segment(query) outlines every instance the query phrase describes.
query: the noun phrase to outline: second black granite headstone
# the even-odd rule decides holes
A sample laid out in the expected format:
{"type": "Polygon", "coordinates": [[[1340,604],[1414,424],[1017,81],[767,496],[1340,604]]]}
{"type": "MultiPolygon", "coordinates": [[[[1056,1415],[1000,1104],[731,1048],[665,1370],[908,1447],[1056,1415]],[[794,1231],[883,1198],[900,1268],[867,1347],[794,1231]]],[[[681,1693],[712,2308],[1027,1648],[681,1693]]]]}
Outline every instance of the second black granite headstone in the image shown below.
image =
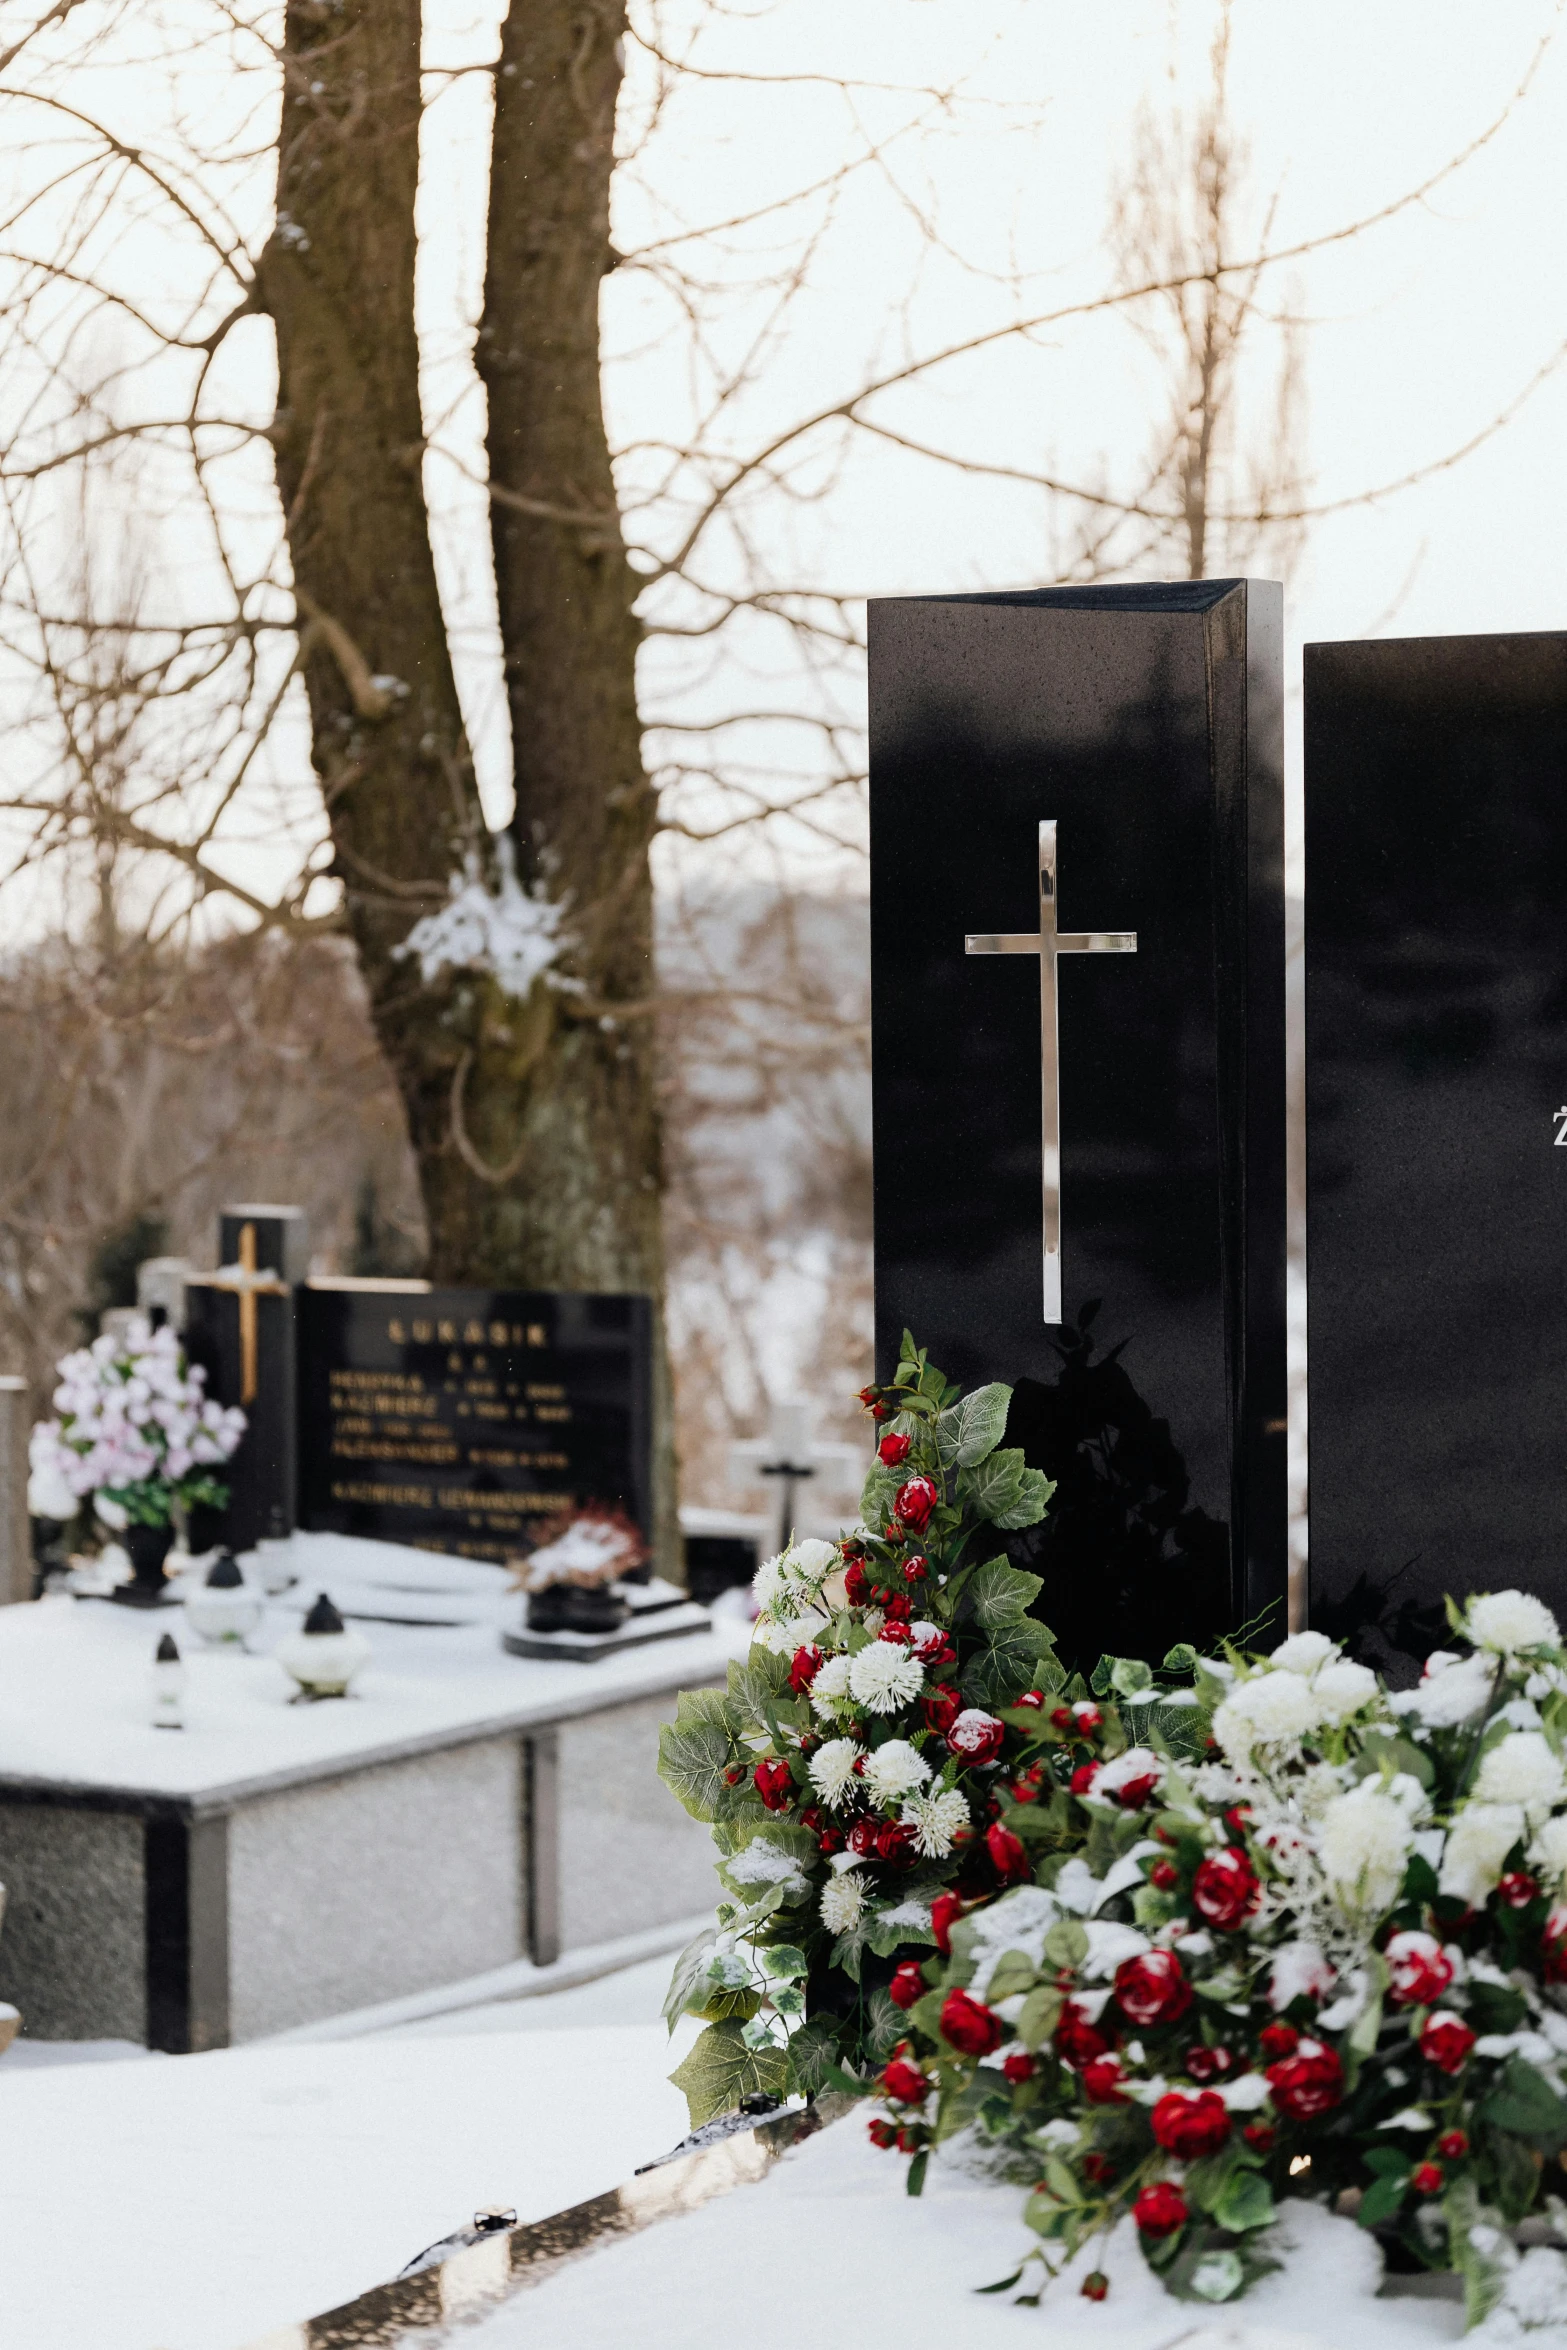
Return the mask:
{"type": "Polygon", "coordinates": [[[1311,1623],[1354,1640],[1371,1663],[1397,1663],[1447,1641],[1442,1595],[1523,1585],[1567,1618],[1567,1568],[1562,1535],[1567,1473],[1567,633],[1314,644],[1305,649],[1307,836],[1307,1109],[1309,1162],[1311,1623]]]}
{"type": "Polygon", "coordinates": [[[646,1533],[651,1523],[651,1308],[645,1296],[432,1288],[422,1283],[346,1279],[310,1281],[298,1293],[301,1524],[497,1561],[528,1549],[545,1523],[565,1509],[592,1504],[621,1509],[646,1533]]]}
{"type": "Polygon", "coordinates": [[[873,1018],[877,1362],[889,1376],[905,1325],[952,1378],[1017,1382],[1010,1434],[1060,1485],[1045,1525],[1014,1548],[1046,1581],[1038,1607],[1079,1661],[1109,1650],[1158,1658],[1173,1640],[1227,1630],[1272,1602],[1280,1632],[1286,1569],[1281,591],[1272,582],[1214,581],[873,602],[870,617],[873,1018]]]}

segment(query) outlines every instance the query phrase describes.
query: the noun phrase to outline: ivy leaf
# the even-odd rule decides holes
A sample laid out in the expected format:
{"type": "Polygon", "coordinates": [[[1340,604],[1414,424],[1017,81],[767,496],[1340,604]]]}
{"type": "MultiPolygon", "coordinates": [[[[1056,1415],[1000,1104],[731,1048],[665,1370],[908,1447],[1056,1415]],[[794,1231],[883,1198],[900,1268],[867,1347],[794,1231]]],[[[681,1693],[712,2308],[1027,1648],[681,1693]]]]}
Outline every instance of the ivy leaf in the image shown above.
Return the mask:
{"type": "Polygon", "coordinates": [[[771,1707],[787,1697],[789,1690],[789,1661],[761,1647],[752,1647],[744,1661],[731,1661],[728,1668],[729,1696],[734,1706],[752,1721],[765,1720],[771,1707]]]}
{"type": "Polygon", "coordinates": [[[786,2050],[791,2087],[808,2098],[829,2084],[829,2072],[836,2070],[838,2053],[837,2043],[830,2024],[817,2018],[805,2024],[791,2037],[786,2050]]]}
{"type": "Polygon", "coordinates": [[[734,2111],[744,2096],[766,2094],[781,2100],[788,2092],[788,2051],[775,2046],[750,2048],[743,2038],[743,2027],[733,2020],[710,2024],[669,2078],[686,2096],[693,2130],[719,2115],[734,2111]]]}
{"type": "Polygon", "coordinates": [[[999,1633],[1023,1618],[1043,1587],[1042,1578],[1014,1568],[1005,1557],[998,1556],[976,1567],[964,1586],[964,1606],[978,1626],[987,1633],[999,1633]]]}
{"type": "Polygon", "coordinates": [[[776,1980],[799,1980],[809,1973],[809,1963],[803,1951],[794,1945],[782,1944],[761,1951],[759,1955],[765,1974],[776,1980]]]}
{"type": "Polygon", "coordinates": [[[1002,1438],[1011,1399],[1011,1388],[999,1382],[976,1389],[939,1415],[933,1430],[938,1456],[944,1468],[963,1468],[975,1466],[996,1448],[1002,1438]]]}
{"type": "Polygon", "coordinates": [[[709,1960],[718,1939],[717,1927],[707,1927],[681,1951],[677,1959],[662,2011],[672,2033],[675,2024],[691,2003],[692,1996],[706,1980],[709,1960]]]}
{"type": "Polygon", "coordinates": [[[859,1502],[860,1516],[865,1526],[873,1529],[881,1527],[891,1517],[894,1500],[906,1479],[906,1471],[891,1469],[879,1461],[874,1462],[863,1484],[859,1502]]]}
{"type": "Polygon", "coordinates": [[[1009,1448],[994,1451],[980,1462],[958,1474],[958,1495],[979,1517],[1000,1524],[1003,1513],[1015,1506],[1022,1494],[1026,1463],[1021,1449],[1009,1448]]]}
{"type": "Polygon", "coordinates": [[[679,1694],[675,1722],[660,1727],[658,1774],[691,1816],[711,1824],[728,1789],[723,1775],[730,1762],[732,1722],[727,1695],[719,1690],[705,1689],[679,1694]]]}
{"type": "Polygon", "coordinates": [[[903,2012],[895,2004],[883,1986],[871,1992],[866,2008],[865,2047],[872,2060],[879,2065],[889,2058],[893,2048],[905,2035],[905,2020],[903,2012]]]}

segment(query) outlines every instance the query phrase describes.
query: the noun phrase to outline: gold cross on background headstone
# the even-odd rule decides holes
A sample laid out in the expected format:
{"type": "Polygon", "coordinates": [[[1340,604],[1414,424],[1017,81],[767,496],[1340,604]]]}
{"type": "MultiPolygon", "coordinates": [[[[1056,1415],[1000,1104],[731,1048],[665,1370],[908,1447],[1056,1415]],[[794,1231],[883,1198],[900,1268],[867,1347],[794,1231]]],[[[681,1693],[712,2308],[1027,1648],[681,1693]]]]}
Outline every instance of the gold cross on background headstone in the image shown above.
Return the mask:
{"type": "Polygon", "coordinates": [[[1038,956],[1040,968],[1041,1028],[1043,1229],[1043,1319],[1048,1325],[1062,1323],[1059,1058],[1056,958],[1061,953],[1136,953],[1136,933],[1062,933],[1057,930],[1057,827],[1054,820],[1038,824],[1039,931],[1035,934],[978,934],[965,937],[966,954],[1029,954],[1038,956]]]}
{"type": "Polygon", "coordinates": [[[254,1401],[258,1387],[258,1312],[256,1300],[260,1294],[289,1296],[289,1287],[274,1271],[258,1272],[256,1262],[256,1233],[254,1224],[248,1221],[240,1227],[238,1263],[220,1269],[211,1279],[211,1286],[238,1294],[241,1365],[241,1404],[247,1406],[254,1401]]]}

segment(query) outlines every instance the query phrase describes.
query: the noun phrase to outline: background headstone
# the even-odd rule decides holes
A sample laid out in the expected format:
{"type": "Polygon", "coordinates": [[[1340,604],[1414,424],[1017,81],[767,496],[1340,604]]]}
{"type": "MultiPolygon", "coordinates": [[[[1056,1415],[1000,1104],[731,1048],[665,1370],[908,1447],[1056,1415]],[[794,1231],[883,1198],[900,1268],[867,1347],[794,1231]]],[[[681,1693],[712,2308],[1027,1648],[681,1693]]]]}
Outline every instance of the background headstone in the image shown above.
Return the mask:
{"type": "Polygon", "coordinates": [[[874,602],[869,609],[877,1370],[890,1376],[904,1325],[953,1379],[1019,1381],[1010,1434],[1061,1486],[1047,1522],[1014,1550],[1047,1579],[1039,1606],[1072,1654],[1161,1653],[1170,1640],[1233,1626],[1272,1601],[1280,1631],[1286,1570],[1284,1267],[1285,1256],[1281,590],[1267,581],[1208,582],[874,602]],[[1062,933],[1136,933],[1136,951],[1064,954],[1058,966],[1064,1323],[1043,1321],[1040,965],[1036,955],[965,954],[965,935],[1039,932],[1039,825],[1056,823],[1056,920],[1062,933]]]}
{"type": "Polygon", "coordinates": [[[312,1281],[298,1291],[302,1523],[307,1527],[363,1535],[497,1561],[525,1549],[553,1515],[590,1502],[623,1509],[647,1535],[651,1526],[651,1306],[644,1296],[431,1288],[427,1283],[345,1279],[312,1281]]]}
{"type": "MultiPolygon", "coordinates": [[[[220,1214],[218,1272],[186,1276],[185,1341],[188,1357],[208,1371],[207,1392],[225,1405],[239,1405],[249,1422],[237,1452],[221,1472],[231,1497],[221,1517],[221,1536],[232,1548],[247,1549],[264,1539],[286,1538],[297,1518],[297,1403],[294,1285],[308,1266],[308,1229],[302,1210],[290,1207],[225,1208],[220,1214]]],[[[202,1550],[217,1533],[201,1511],[191,1531],[192,1548],[202,1550]]]]}
{"type": "Polygon", "coordinates": [[[1567,1613],[1563,1526],[1567,1453],[1567,634],[1536,634],[1309,645],[1305,650],[1307,1055],[1311,1623],[1356,1638],[1372,1662],[1425,1651],[1446,1640],[1441,1595],[1520,1584],[1567,1613]]]}

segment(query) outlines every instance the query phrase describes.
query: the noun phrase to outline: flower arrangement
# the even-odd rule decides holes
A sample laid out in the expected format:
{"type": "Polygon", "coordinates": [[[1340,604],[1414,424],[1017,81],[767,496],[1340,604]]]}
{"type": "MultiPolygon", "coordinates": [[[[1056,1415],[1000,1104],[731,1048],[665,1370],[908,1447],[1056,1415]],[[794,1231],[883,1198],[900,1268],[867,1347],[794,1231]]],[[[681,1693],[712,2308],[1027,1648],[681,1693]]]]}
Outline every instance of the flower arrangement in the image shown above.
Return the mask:
{"type": "Polygon", "coordinates": [[[1002,1819],[995,1793],[1034,1747],[1033,1727],[1065,1680],[1048,1629],[1028,1612],[1041,1584],[999,1555],[998,1533],[1037,1522],[1052,1488],[1002,1441],[1011,1391],[994,1384],[962,1396],[906,1334],[894,1382],[861,1393],[879,1437],[861,1500],[863,1528],[844,1541],[797,1540],[758,1572],[759,1613],[747,1661],[730,1666],[728,1689],[685,1693],[661,1740],[660,1773],[690,1813],[713,1824],[725,1897],[716,1923],[679,1957],[665,2012],[671,2022],[692,2011],[709,2024],[674,2077],[687,2093],[694,2127],[750,2097],[814,2092],[830,2081],[865,2089],[905,2031],[906,1991],[927,1953],[946,1952],[951,1921],[1033,1871],[1028,1848],[1002,1819]]]}
{"type": "Polygon", "coordinates": [[[510,1562],[515,1585],[534,1594],[562,1585],[593,1589],[619,1582],[646,1564],[650,1550],[640,1531],[623,1511],[592,1504],[570,1510],[546,1528],[543,1539],[526,1557],[510,1562]]]}
{"type": "MultiPolygon", "coordinates": [[[[873,2140],[914,2153],[916,2191],[925,2149],[961,2134],[1029,2186],[1024,2212],[1048,2273],[1123,2222],[1174,2293],[1225,2302],[1271,2264],[1268,2231],[1283,2197],[1311,2196],[1375,2231],[1399,2266],[1461,2271],[1472,2325],[1503,2293],[1518,2222],[1567,2223],[1556,2194],[1567,2151],[1567,1663],[1554,1617],[1536,1598],[1510,1591],[1475,1597],[1448,1615],[1462,1647],[1433,1654],[1417,1689],[1395,1693],[1320,1632],[1297,1633],[1268,1655],[1192,1660],[1184,1760],[1161,1731],[1182,1713],[1121,1666],[1121,1707],[1060,1705],[1043,1710],[1001,1796],[1000,1830],[1020,1840],[1032,1865],[1013,1888],[950,1923],[943,1944],[894,1986],[905,2032],[881,2071],[873,2140]],[[1084,1815],[1084,1837],[1028,1832],[1066,1804],[1084,1815]],[[1138,1720],[1140,1743],[1121,1744],[1126,1715],[1138,1720]]],[[[1555,2253],[1554,2312],[1567,2317],[1567,2267],[1555,2253]]],[[[1095,2266],[1081,2288],[1101,2298],[1107,2279],[1095,2266]]]]}
{"type": "Polygon", "coordinates": [[[246,1427],[245,1414],[206,1398],[204,1370],[188,1365],[173,1331],[135,1317],[122,1336],[106,1335],[61,1359],[53,1402],[56,1418],[35,1424],[30,1437],[30,1504],[35,1514],[69,1521],[89,1499],[99,1521],[118,1533],[130,1525],[160,1528],[171,1524],[173,1505],[223,1507],[229,1494],[213,1471],[234,1454],[246,1427]]]}

